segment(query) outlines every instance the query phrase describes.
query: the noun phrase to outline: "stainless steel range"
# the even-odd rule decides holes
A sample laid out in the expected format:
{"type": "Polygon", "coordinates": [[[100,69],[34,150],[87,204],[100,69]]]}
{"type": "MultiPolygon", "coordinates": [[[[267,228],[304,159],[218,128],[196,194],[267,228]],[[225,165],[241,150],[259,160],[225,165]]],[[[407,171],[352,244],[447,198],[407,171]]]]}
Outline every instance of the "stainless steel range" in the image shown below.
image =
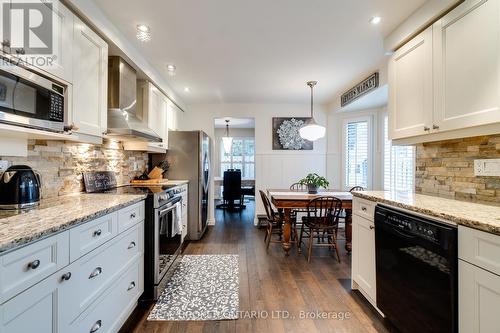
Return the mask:
{"type": "Polygon", "coordinates": [[[137,194],[146,194],[145,215],[145,236],[144,293],[141,298],[142,301],[153,301],[157,299],[166,281],[166,275],[174,266],[182,249],[182,224],[180,220],[182,202],[181,187],[166,185],[157,185],[143,186],[131,185],[116,187],[116,181],[114,173],[108,172],[93,172],[83,174],[87,192],[96,193],[137,194]]]}

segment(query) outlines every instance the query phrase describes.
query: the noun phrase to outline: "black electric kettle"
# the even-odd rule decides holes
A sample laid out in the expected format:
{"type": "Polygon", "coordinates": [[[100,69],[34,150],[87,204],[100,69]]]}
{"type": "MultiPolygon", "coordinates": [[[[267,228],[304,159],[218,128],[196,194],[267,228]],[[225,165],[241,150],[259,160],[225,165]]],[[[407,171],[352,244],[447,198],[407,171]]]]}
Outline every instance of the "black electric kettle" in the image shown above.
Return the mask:
{"type": "Polygon", "coordinates": [[[40,200],[40,192],[41,182],[39,173],[33,171],[31,167],[23,165],[15,165],[8,168],[0,177],[0,209],[26,209],[37,205],[40,200]]]}

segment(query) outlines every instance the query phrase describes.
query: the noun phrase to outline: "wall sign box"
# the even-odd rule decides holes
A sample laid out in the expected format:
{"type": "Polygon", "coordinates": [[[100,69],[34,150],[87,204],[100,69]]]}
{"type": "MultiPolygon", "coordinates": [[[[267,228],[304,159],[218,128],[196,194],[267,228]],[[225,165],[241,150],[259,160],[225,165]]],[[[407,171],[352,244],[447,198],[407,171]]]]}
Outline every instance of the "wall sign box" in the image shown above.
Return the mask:
{"type": "Polygon", "coordinates": [[[341,106],[343,107],[353,102],[354,101],[379,87],[379,73],[375,72],[367,78],[346,92],[341,96],[341,106]]]}

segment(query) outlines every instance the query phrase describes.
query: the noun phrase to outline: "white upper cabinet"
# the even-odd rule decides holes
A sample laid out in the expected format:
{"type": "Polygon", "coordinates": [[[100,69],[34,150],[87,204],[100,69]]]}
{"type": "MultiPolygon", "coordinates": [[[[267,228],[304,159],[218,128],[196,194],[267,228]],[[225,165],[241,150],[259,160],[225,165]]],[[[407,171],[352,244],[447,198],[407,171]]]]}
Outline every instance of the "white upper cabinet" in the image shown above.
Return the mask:
{"type": "Polygon", "coordinates": [[[428,28],[412,40],[397,51],[392,57],[389,64],[390,88],[390,97],[389,106],[391,137],[393,139],[415,136],[425,134],[429,131],[432,121],[432,98],[433,94],[432,89],[432,28],[428,28]]]}
{"type": "Polygon", "coordinates": [[[500,0],[468,0],[435,23],[433,27],[434,35],[434,73],[435,95],[435,121],[441,130],[451,130],[487,124],[500,121],[500,0]]]}
{"type": "Polygon", "coordinates": [[[389,101],[390,119],[390,133],[392,139],[407,139],[405,143],[414,143],[496,133],[500,132],[500,0],[466,0],[435,23],[429,28],[399,49],[390,60],[389,71],[390,97],[389,101]]]}
{"type": "Polygon", "coordinates": [[[107,76],[108,54],[108,47],[107,43],[79,19],[75,17],[74,28],[74,51],[73,55],[75,64],[73,74],[73,95],[72,122],[75,128],[74,131],[83,134],[101,137],[107,128],[107,76]]]}
{"type": "Polygon", "coordinates": [[[152,142],[132,141],[124,142],[124,149],[129,150],[144,151],[156,153],[165,153],[168,148],[168,132],[169,126],[168,122],[170,117],[169,115],[170,101],[155,85],[148,81],[142,81],[138,83],[137,94],[137,113],[140,117],[142,113],[142,120],[147,123],[149,128],[155,132],[162,140],[162,142],[152,142]]]}

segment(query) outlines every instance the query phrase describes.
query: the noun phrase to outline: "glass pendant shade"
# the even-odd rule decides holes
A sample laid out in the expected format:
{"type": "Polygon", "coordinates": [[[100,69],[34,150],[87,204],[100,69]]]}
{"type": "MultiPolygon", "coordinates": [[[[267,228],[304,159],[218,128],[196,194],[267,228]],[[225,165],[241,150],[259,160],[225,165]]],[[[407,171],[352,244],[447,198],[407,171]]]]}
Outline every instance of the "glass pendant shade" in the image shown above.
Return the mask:
{"type": "Polygon", "coordinates": [[[324,137],[326,133],[326,129],[325,127],[318,124],[314,121],[314,118],[310,118],[312,119],[306,123],[299,131],[301,137],[306,140],[311,141],[315,141],[319,139],[324,137]]]}
{"type": "Polygon", "coordinates": [[[229,120],[226,120],[226,131],[225,135],[222,139],[224,150],[226,154],[230,154],[232,150],[232,144],[233,138],[229,136],[229,120]]]}
{"type": "Polygon", "coordinates": [[[230,154],[232,149],[232,144],[233,138],[231,137],[224,137],[222,138],[224,150],[226,154],[230,154]]]}
{"type": "Polygon", "coordinates": [[[299,133],[302,138],[309,141],[315,141],[319,139],[324,137],[326,133],[326,129],[324,126],[317,124],[314,118],[313,109],[313,89],[317,82],[318,81],[310,81],[306,83],[311,89],[311,118],[305,123],[303,127],[300,128],[299,133]]]}

